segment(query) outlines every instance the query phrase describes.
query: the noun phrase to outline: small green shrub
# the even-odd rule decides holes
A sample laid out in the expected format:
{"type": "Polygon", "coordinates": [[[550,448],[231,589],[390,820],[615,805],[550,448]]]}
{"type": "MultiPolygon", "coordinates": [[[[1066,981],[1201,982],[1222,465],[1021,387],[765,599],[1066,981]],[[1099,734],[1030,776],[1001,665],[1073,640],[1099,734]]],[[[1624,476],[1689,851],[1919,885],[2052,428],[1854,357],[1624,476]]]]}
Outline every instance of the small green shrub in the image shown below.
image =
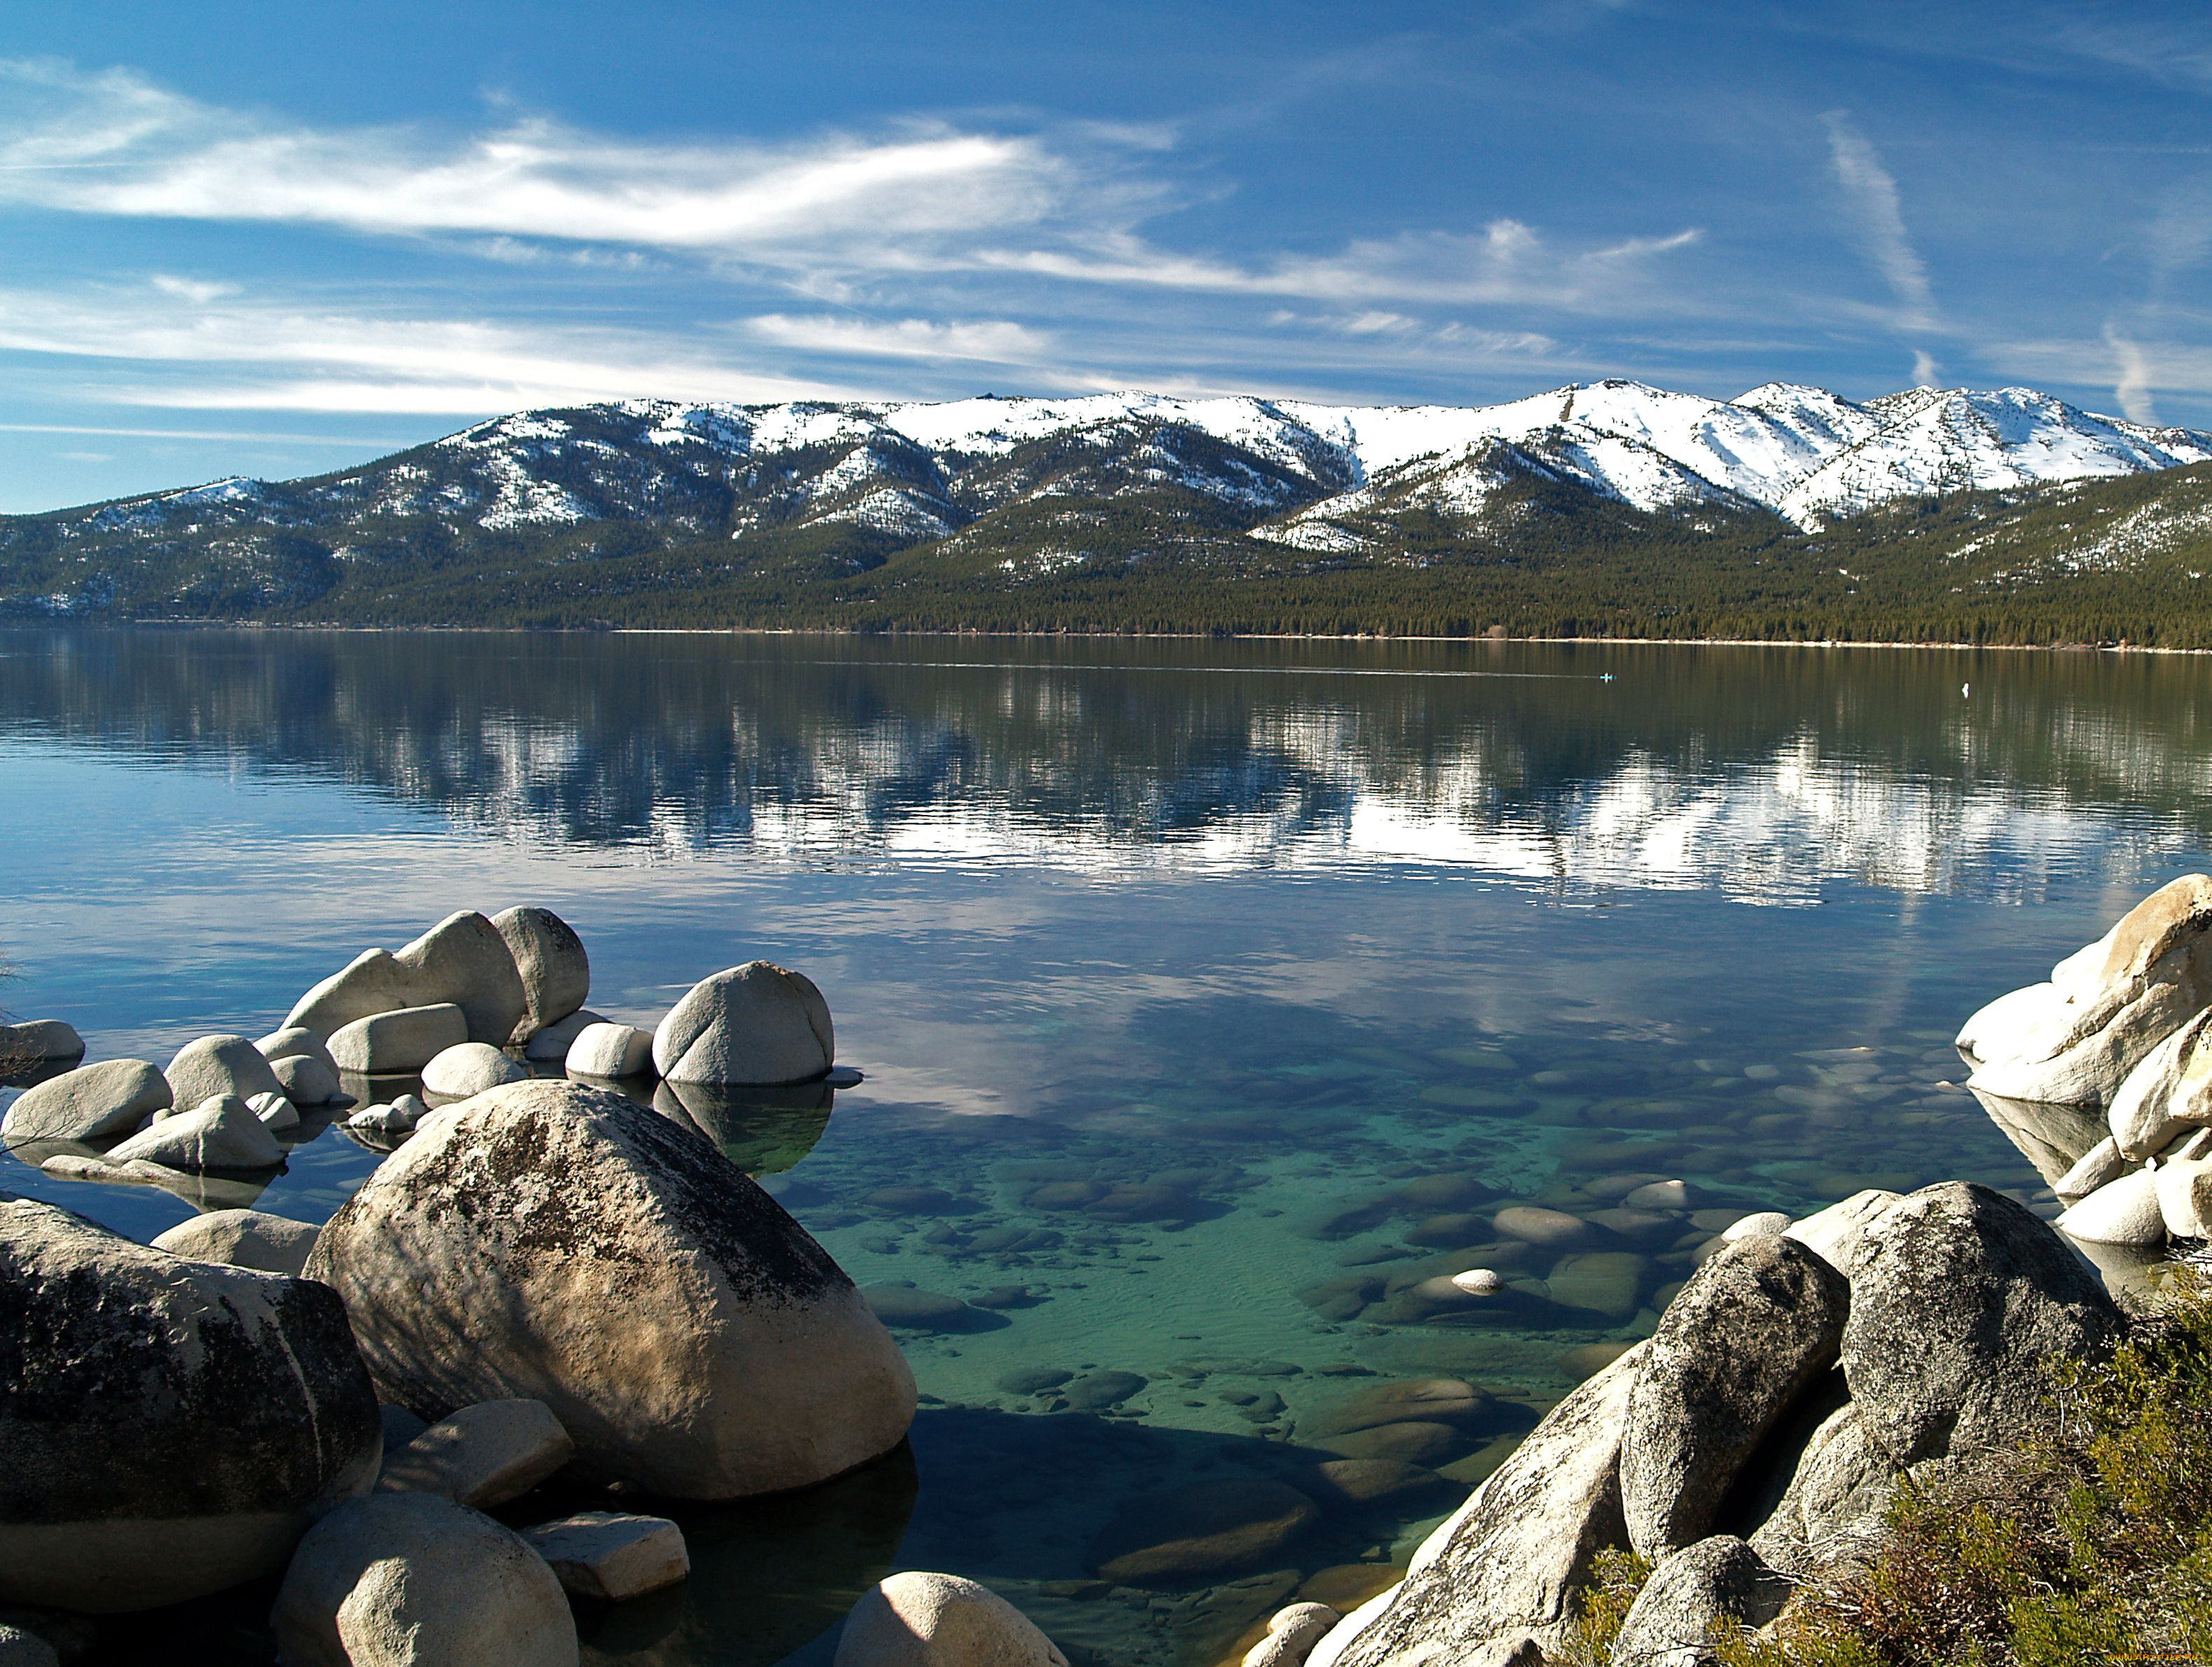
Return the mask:
{"type": "Polygon", "coordinates": [[[1555,1653],[1564,1667],[1609,1667],[1613,1646],[1628,1613],[1651,1573],[1651,1564],[1632,1550],[1610,1548],[1596,1554],[1589,1583],[1577,1594],[1570,1630],[1562,1651],[1555,1653]]]}

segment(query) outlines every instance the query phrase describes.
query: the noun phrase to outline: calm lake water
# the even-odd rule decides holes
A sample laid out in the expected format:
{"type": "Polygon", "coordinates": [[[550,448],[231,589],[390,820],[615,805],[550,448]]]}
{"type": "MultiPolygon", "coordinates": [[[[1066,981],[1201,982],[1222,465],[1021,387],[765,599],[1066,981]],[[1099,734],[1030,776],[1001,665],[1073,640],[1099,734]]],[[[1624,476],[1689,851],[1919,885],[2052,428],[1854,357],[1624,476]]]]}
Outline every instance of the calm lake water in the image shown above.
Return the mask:
{"type": "MultiPolygon", "coordinates": [[[[18,973],[0,996],[19,1015],[68,1019],[100,1057],[166,1058],[198,1033],[273,1029],[298,993],[368,945],[395,946],[455,908],[544,903],[578,927],[592,955],[594,1008],[647,1025],[702,975],[761,955],[805,970],[829,995],[857,1090],[717,1108],[724,1144],[866,1286],[907,1284],[968,1305],[898,1329],[925,1394],[908,1453],[799,1500],[683,1511],[696,1569],[686,1589],[583,1621],[594,1658],[642,1664],[826,1663],[835,1622],[863,1585],[902,1566],[972,1575],[1021,1604],[1080,1663],[1210,1664],[1296,1591],[1349,1601],[1371,1589],[1540,1410],[1652,1320],[1709,1225],[1608,1215],[1632,1177],[1681,1177],[1707,1211],[1807,1210],[1860,1188],[1968,1177],[2050,1207],[2036,1170],[1965,1092],[1948,1039],[1972,1007],[2044,971],[2156,884],[2212,861],[2212,662],[2132,656],[1647,648],[33,630],[0,633],[0,942],[18,973]],[[1245,1573],[1097,1579],[1097,1557],[1150,1496],[1210,1477],[1303,1477],[1347,1444],[1334,1410],[1389,1378],[1468,1378],[1498,1397],[1486,1419],[1389,1447],[1447,1479],[1376,1503],[1346,1504],[1245,1573]],[[1516,1201],[1601,1217],[1612,1235],[1594,1257],[1499,1244],[1489,1217],[1516,1201]],[[1505,1304],[1452,1304],[1416,1287],[1478,1264],[1521,1281],[1505,1304]]],[[[62,1182],[3,1159],[6,1187],[148,1238],[192,1211],[165,1191],[62,1182]]],[[[299,1145],[258,1207],[322,1220],[379,1159],[334,1130],[299,1145]]],[[[198,1612],[198,1660],[268,1659],[250,1603],[198,1612]]]]}

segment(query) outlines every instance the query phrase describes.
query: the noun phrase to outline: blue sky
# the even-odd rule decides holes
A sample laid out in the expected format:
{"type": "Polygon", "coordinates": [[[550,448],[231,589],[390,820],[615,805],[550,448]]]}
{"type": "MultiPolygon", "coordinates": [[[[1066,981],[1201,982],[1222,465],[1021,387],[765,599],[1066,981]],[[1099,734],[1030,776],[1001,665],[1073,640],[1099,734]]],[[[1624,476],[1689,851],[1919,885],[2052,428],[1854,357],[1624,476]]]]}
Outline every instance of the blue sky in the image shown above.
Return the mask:
{"type": "Polygon", "coordinates": [[[388,3],[27,5],[0,13],[0,510],[36,509],[237,472],[288,477],[339,466],[512,408],[635,393],[745,399],[1146,389],[1479,404],[1613,374],[1723,397],[1778,378],[1864,397],[1921,381],[2033,385],[2139,420],[2212,424],[2212,9],[2177,5],[1619,3],[1097,6],[388,3]]]}

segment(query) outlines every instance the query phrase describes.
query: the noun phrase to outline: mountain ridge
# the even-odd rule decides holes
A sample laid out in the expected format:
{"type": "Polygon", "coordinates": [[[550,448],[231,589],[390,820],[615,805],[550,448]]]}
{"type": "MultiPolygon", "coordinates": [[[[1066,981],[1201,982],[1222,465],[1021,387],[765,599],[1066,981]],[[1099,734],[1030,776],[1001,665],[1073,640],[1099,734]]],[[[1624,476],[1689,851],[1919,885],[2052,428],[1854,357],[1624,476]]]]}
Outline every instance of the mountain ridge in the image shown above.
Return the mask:
{"type": "Polygon", "coordinates": [[[2212,463],[2212,434],[2103,417],[2031,389],[1917,389],[1856,403],[1822,389],[1769,382],[1724,401],[1616,380],[1566,386],[1494,406],[1371,406],[1128,392],[1042,398],[736,404],[631,399],[505,414],[374,461],[296,481],[224,480],[0,521],[0,610],[17,616],[564,623],[681,619],[689,601],[701,623],[1006,624],[1050,630],[1219,622],[1240,630],[1303,595],[1354,628],[1404,629],[1407,611],[1457,630],[1532,621],[1645,630],[1723,596],[1730,608],[1864,608],[1875,591],[1916,609],[1998,608],[2023,587],[2091,589],[2120,574],[2136,617],[2160,623],[2150,567],[2170,567],[2209,534],[2194,477],[2212,463]],[[2106,494],[2127,526],[2081,528],[2045,509],[2072,490],[2106,494]]]}

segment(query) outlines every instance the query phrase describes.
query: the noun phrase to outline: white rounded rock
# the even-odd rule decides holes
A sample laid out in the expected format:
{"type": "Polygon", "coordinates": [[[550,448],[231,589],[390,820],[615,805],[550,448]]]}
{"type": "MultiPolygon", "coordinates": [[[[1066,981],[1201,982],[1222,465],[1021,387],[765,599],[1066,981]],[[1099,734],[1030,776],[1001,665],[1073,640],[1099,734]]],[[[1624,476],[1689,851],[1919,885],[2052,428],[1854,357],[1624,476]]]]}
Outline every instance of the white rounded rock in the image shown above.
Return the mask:
{"type": "Polygon", "coordinates": [[[1334,1608],[1318,1603],[1295,1603],[1277,1611],[1267,1621],[1267,1634],[1243,1657],[1243,1667],[1299,1667],[1322,1638],[1343,1618],[1334,1608]]]}
{"type": "Polygon", "coordinates": [[[441,1052],[469,1041],[467,1018],[458,1006],[446,1003],[404,1008],[369,1016],[347,1024],[331,1034],[329,1048],[342,1070],[368,1075],[410,1074],[419,1072],[441,1052]]]}
{"type": "Polygon", "coordinates": [[[0,1070],[63,1060],[82,1059],[86,1049],[80,1034],[64,1021],[47,1019],[0,1025],[0,1070]]]}
{"type": "Polygon", "coordinates": [[[283,1149],[245,1101],[234,1094],[221,1094],[204,1102],[191,1111],[166,1118],[112,1148],[106,1155],[109,1164],[118,1165],[139,1159],[169,1169],[196,1172],[207,1170],[252,1170],[272,1168],[283,1162],[283,1149]]]}
{"type": "Polygon", "coordinates": [[[575,1038],[590,1025],[607,1022],[604,1016],[583,1007],[533,1033],[524,1047],[525,1058],[532,1062],[559,1062],[564,1060],[575,1038]]]}
{"type": "Polygon", "coordinates": [[[281,1093],[264,1093],[252,1098],[247,1104],[265,1128],[275,1133],[299,1127],[301,1118],[296,1106],[288,1096],[281,1093]]]}
{"type": "Polygon", "coordinates": [[[978,1583],[947,1574],[914,1571],[892,1575],[867,1591],[846,1617],[833,1667],[1067,1667],[1064,1654],[1030,1621],[1006,1600],[978,1583]]]}
{"type": "Polygon", "coordinates": [[[2160,1165],[2154,1172],[2154,1185],[2161,1217],[2167,1233],[2179,1239],[2212,1239],[2212,1162],[2203,1159],[2179,1158],[2160,1165]]]}
{"type": "Polygon", "coordinates": [[[574,1457],[574,1444],[553,1412],[542,1401],[504,1398],[465,1407],[422,1430],[398,1451],[387,1451],[378,1486],[382,1492],[433,1492],[473,1508],[489,1510],[520,1496],[556,1472],[574,1457]]]}
{"type": "Polygon", "coordinates": [[[301,1029],[324,1038],[359,1019],[416,1005],[410,992],[409,975],[386,950],[378,948],[364,951],[344,968],[313,987],[294,1005],[277,1036],[301,1029]]]}
{"type": "Polygon", "coordinates": [[[1747,1238],[1784,1234],[1792,1224],[1791,1218],[1783,1212],[1765,1211],[1747,1215],[1723,1230],[1722,1237],[1725,1241],[1733,1242],[1747,1238]]]}
{"type": "Polygon", "coordinates": [[[563,1067],[569,1075],[605,1079],[617,1079],[646,1074],[653,1068],[653,1037],[632,1025],[605,1022],[590,1025],[578,1034],[567,1053],[563,1067]]]}
{"type": "Polygon", "coordinates": [[[177,1107],[197,1107],[218,1096],[233,1095],[245,1101],[261,1092],[283,1092],[282,1086],[268,1062],[250,1040],[241,1036],[214,1035],[197,1038],[179,1050],[165,1071],[177,1107]]]}
{"type": "Polygon", "coordinates": [[[527,1070],[497,1049],[483,1043],[470,1042],[444,1049],[423,1065],[422,1074],[425,1092],[451,1099],[465,1098],[501,1085],[527,1079],[527,1070]]]}
{"type": "Polygon", "coordinates": [[[1631,1209],[1660,1211],[1678,1211],[1691,1208],[1693,1202],[1691,1189],[1681,1179],[1669,1179],[1649,1183],[1630,1191],[1622,1201],[1624,1207],[1631,1209]]]}
{"type": "Polygon", "coordinates": [[[301,1026],[283,1028],[258,1040],[254,1045],[273,1066],[286,1058],[302,1057],[314,1060],[336,1074],[336,1062],[330,1056],[324,1034],[301,1026]]]}
{"type": "Polygon", "coordinates": [[[321,1106],[343,1098],[344,1093],[335,1069],[312,1055],[286,1055],[271,1062],[271,1069],[286,1098],[295,1105],[321,1106]]]}
{"type": "Polygon", "coordinates": [[[2056,1226],[2075,1238],[2100,1244],[2154,1245],[2165,1242],[2166,1231],[2160,1202],[2157,1173],[2141,1168],[2101,1187],[2067,1209],[2057,1220],[2056,1226]]]}
{"type": "Polygon", "coordinates": [[[491,922],[504,941],[524,991],[525,1012],[507,1041],[526,1042],[541,1030],[580,1009],[588,997],[590,983],[589,958],[579,935],[552,910],[526,906],[510,909],[493,917],[491,922]]]}
{"type": "Polygon", "coordinates": [[[1470,1269],[1450,1276],[1449,1283],[1460,1292],[1471,1295],[1481,1296],[1493,1294],[1504,1288],[1504,1281],[1498,1272],[1488,1269],[1470,1269]]]}
{"type": "Polygon", "coordinates": [[[653,1063],[666,1081],[703,1084],[772,1084],[806,1080],[823,1075],[835,1062],[834,1030],[829,1007],[816,986],[804,976],[765,961],[755,961],[714,975],[694,986],[670,1011],[655,1031],[653,1063]]]}
{"type": "Polygon", "coordinates": [[[299,1277],[319,1231],[313,1226],[255,1210],[240,1208],[210,1211],[169,1229],[151,1240],[153,1248],[193,1261],[231,1266],[299,1277]]]}
{"type": "Polygon", "coordinates": [[[456,1005],[465,1014],[467,1039],[503,1047],[523,1020],[528,1005],[524,983],[506,940],[498,928],[480,912],[464,910],[453,915],[393,954],[392,960],[406,977],[410,1006],[456,1005]]]}
{"type": "Polygon", "coordinates": [[[580,1649],[569,1603],[552,1571],[520,1536],[490,1518],[432,1493],[388,1493],[354,1501],[325,1516],[300,1542],[270,1616],[285,1667],[577,1667],[580,1649]]]}
{"type": "Polygon", "coordinates": [[[0,1129],[11,1149],[35,1141],[92,1141],[129,1134],[174,1102],[167,1079],[149,1062],[116,1059],[83,1067],[38,1084],[24,1091],[8,1108],[0,1129]]]}

